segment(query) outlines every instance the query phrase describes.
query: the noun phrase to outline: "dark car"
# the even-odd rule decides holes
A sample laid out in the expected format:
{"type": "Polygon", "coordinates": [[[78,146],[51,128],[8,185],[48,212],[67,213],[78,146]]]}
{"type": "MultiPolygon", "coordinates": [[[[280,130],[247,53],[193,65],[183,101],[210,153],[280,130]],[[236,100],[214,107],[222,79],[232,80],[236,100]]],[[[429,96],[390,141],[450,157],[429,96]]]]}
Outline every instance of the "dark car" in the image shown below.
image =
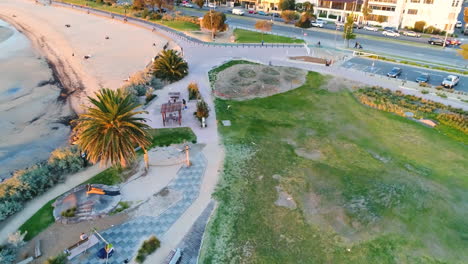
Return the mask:
{"type": "Polygon", "coordinates": [[[397,31],[396,27],[384,27],[383,30],[386,31],[397,31]]]}
{"type": "Polygon", "coordinates": [[[389,77],[396,78],[401,75],[402,71],[402,69],[397,67],[393,67],[391,71],[387,73],[388,78],[389,77]]]}
{"type": "Polygon", "coordinates": [[[273,16],[276,17],[280,17],[280,13],[273,13],[273,16]]]}
{"type": "Polygon", "coordinates": [[[430,75],[427,73],[422,73],[421,75],[416,78],[416,82],[419,83],[428,83],[428,82],[430,79],[430,75]]]}
{"type": "Polygon", "coordinates": [[[431,37],[428,41],[429,44],[434,45],[438,45],[443,46],[444,44],[444,40],[440,38],[431,37]]]}

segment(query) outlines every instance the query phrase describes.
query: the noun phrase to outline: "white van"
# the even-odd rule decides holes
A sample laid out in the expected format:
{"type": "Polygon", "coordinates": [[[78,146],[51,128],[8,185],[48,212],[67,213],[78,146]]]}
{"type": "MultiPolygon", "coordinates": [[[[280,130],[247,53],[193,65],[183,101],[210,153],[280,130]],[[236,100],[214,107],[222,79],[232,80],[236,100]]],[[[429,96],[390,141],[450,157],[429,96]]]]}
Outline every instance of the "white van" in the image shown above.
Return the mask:
{"type": "Polygon", "coordinates": [[[232,14],[241,16],[245,14],[245,11],[243,9],[239,8],[236,8],[232,9],[232,14]]]}

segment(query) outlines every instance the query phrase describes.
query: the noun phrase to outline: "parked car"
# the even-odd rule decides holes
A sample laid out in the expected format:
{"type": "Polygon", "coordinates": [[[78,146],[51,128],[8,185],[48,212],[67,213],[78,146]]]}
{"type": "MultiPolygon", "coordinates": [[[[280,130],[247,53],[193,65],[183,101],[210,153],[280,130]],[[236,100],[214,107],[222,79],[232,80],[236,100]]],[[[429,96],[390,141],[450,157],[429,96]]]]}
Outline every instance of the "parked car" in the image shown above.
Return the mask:
{"type": "Polygon", "coordinates": [[[428,83],[428,82],[430,79],[430,75],[427,73],[423,73],[417,77],[416,80],[417,83],[428,83]]]}
{"type": "Polygon", "coordinates": [[[443,87],[452,89],[453,88],[459,83],[459,77],[455,75],[448,75],[442,82],[441,84],[443,87]]]}
{"type": "Polygon", "coordinates": [[[273,16],[276,17],[280,17],[280,13],[273,13],[273,16]]]}
{"type": "Polygon", "coordinates": [[[210,8],[216,9],[216,7],[217,7],[215,3],[209,3],[208,6],[210,8]]]}
{"type": "Polygon", "coordinates": [[[184,7],[191,8],[193,8],[193,4],[192,4],[188,2],[180,4],[184,7]]]}
{"type": "Polygon", "coordinates": [[[369,31],[377,32],[378,30],[378,28],[376,27],[368,26],[364,26],[363,29],[369,31]]]}
{"type": "Polygon", "coordinates": [[[387,73],[387,76],[392,78],[396,78],[401,75],[402,71],[402,69],[398,67],[393,67],[391,71],[387,73]]]}
{"type": "Polygon", "coordinates": [[[462,26],[463,26],[461,21],[457,21],[455,27],[458,28],[462,28],[462,26]]]}
{"type": "Polygon", "coordinates": [[[381,33],[385,36],[395,37],[399,37],[401,35],[397,32],[399,31],[387,30],[386,30],[381,33]]]}
{"type": "Polygon", "coordinates": [[[248,13],[251,14],[256,14],[256,11],[254,10],[248,10],[248,13]]]}
{"type": "Polygon", "coordinates": [[[420,38],[421,36],[422,35],[413,31],[405,31],[404,30],[403,35],[411,37],[415,37],[420,38]]]}
{"type": "MultiPolygon", "coordinates": [[[[444,44],[444,39],[441,38],[431,37],[428,41],[429,44],[434,45],[438,45],[443,46],[444,44]]],[[[449,44],[447,40],[446,45],[449,44]]]]}
{"type": "Polygon", "coordinates": [[[353,23],[353,28],[361,29],[365,26],[363,24],[359,23],[353,23]]]}
{"type": "Polygon", "coordinates": [[[343,27],[344,27],[344,23],[340,21],[336,21],[335,24],[337,29],[339,29],[343,27]]]}
{"type": "Polygon", "coordinates": [[[325,23],[324,22],[323,20],[318,19],[314,21],[311,24],[312,27],[316,27],[323,28],[325,23]]]}
{"type": "Polygon", "coordinates": [[[257,14],[260,15],[266,16],[269,15],[267,12],[262,11],[258,11],[257,14]]]}
{"type": "Polygon", "coordinates": [[[396,27],[384,27],[383,30],[385,31],[389,30],[387,31],[397,31],[396,27]]]}
{"type": "Polygon", "coordinates": [[[462,44],[460,40],[456,39],[447,39],[447,44],[448,42],[447,46],[448,45],[458,46],[462,44]]]}
{"type": "Polygon", "coordinates": [[[232,14],[242,16],[245,14],[245,10],[240,8],[235,8],[233,9],[232,10],[232,14]]]}

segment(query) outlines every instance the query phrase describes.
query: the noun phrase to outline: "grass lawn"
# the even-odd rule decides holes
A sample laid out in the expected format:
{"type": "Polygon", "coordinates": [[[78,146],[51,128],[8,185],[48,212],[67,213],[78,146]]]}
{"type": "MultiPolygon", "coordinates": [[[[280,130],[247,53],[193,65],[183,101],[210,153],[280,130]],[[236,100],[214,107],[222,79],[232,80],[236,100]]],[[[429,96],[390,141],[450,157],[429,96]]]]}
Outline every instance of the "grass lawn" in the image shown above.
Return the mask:
{"type": "MultiPolygon", "coordinates": [[[[152,148],[156,146],[166,146],[177,143],[183,143],[184,141],[196,143],[196,136],[190,128],[186,127],[176,128],[152,129],[150,133],[153,137],[152,148]]],[[[30,240],[55,222],[52,213],[53,209],[52,204],[55,200],[55,198],[46,204],[21,226],[20,229],[22,232],[26,231],[28,232],[24,240],[30,240]]],[[[122,182],[121,173],[122,169],[112,167],[105,170],[81,184],[96,184],[115,185],[122,182]]]]}
{"type": "Polygon", "coordinates": [[[468,177],[468,150],[467,146],[440,133],[436,130],[399,116],[361,105],[350,91],[330,92],[319,87],[329,78],[316,73],[309,73],[306,84],[295,90],[266,98],[243,101],[216,100],[217,120],[231,120],[231,127],[219,126],[225,148],[226,156],[222,178],[213,196],[220,202],[208,226],[199,263],[440,263],[465,263],[468,258],[468,177]],[[278,195],[277,187],[291,196],[297,208],[288,208],[275,205],[278,195]]]}
{"type": "MultiPolygon", "coordinates": [[[[82,0],[60,0],[63,2],[77,5],[86,6],[86,5],[92,8],[98,9],[106,11],[111,12],[122,14],[125,14],[125,9],[121,6],[110,6],[106,4],[101,4],[94,2],[96,1],[82,0]]],[[[131,12],[131,8],[126,9],[128,16],[131,12]]]]}
{"type": "MultiPolygon", "coordinates": [[[[240,29],[236,29],[235,28],[234,33],[236,40],[237,43],[261,43],[262,39],[262,33],[257,32],[248,30],[240,29]]],[[[269,34],[263,34],[263,37],[264,43],[304,43],[304,40],[300,39],[296,39],[288,37],[269,34]]]]}
{"type": "Polygon", "coordinates": [[[200,25],[198,24],[193,23],[185,21],[175,21],[177,20],[171,21],[166,21],[160,20],[162,21],[155,21],[158,23],[177,30],[180,31],[196,31],[200,30],[200,25]]]}

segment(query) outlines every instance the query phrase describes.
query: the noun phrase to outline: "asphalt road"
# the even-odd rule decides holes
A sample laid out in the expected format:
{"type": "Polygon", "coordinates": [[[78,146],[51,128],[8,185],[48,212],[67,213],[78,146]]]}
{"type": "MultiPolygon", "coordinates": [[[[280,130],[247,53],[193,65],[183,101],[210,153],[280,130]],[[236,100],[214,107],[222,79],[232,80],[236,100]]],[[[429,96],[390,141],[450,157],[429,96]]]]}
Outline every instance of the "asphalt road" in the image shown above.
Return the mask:
{"type": "MultiPolygon", "coordinates": [[[[429,44],[417,43],[412,44],[411,42],[405,43],[394,41],[387,37],[379,38],[376,37],[372,38],[358,36],[356,40],[363,46],[364,51],[374,52],[381,54],[403,57],[429,62],[434,62],[462,67],[466,67],[466,62],[462,57],[458,56],[454,48],[446,48],[430,46],[429,44]]],[[[303,38],[310,44],[314,44],[320,41],[322,45],[333,48],[344,48],[345,45],[342,39],[341,32],[334,30],[328,30],[313,28],[307,29],[303,29],[295,27],[287,26],[280,22],[276,22],[272,29],[272,33],[295,37],[299,37],[303,38]],[[308,36],[303,36],[305,32],[308,36]]],[[[231,16],[228,19],[228,24],[232,27],[254,28],[256,20],[243,17],[231,16]]],[[[191,9],[184,8],[179,10],[188,15],[197,16],[202,16],[200,15],[207,10],[191,9]]],[[[351,48],[354,44],[354,41],[351,41],[351,48]]],[[[360,31],[369,32],[361,29],[360,31]]]]}
{"type": "MultiPolygon", "coordinates": [[[[397,78],[399,79],[409,81],[414,81],[419,75],[423,73],[427,73],[430,75],[430,79],[429,83],[434,86],[440,85],[444,77],[448,76],[448,73],[406,65],[394,64],[387,62],[380,61],[356,57],[349,60],[343,64],[343,67],[350,68],[362,71],[380,75],[386,76],[389,71],[394,67],[398,67],[402,69],[402,74],[397,78]]],[[[455,90],[463,91],[468,92],[468,77],[458,75],[460,76],[460,80],[459,84],[455,88],[455,90]]]]}

